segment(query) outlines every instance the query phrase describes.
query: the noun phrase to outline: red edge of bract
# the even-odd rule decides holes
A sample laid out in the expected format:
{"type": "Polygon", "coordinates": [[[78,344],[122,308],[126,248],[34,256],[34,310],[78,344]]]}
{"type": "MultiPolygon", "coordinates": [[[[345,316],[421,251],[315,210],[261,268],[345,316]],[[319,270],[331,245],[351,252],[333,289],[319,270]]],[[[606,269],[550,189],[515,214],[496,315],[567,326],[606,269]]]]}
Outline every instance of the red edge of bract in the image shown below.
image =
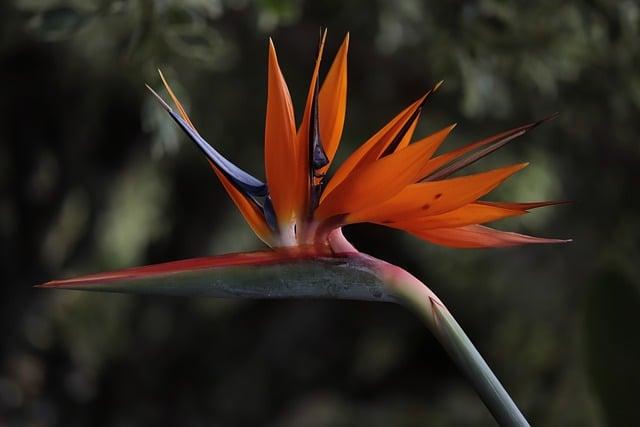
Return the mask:
{"type": "Polygon", "coordinates": [[[118,280],[131,279],[196,270],[219,267],[228,267],[248,265],[258,266],[269,265],[291,261],[303,260],[322,257],[345,258],[350,254],[330,254],[318,251],[312,247],[296,247],[273,251],[265,251],[234,253],[216,256],[203,257],[169,262],[88,275],[66,279],[51,281],[34,286],[38,288],[70,288],[92,284],[102,284],[118,280]]]}

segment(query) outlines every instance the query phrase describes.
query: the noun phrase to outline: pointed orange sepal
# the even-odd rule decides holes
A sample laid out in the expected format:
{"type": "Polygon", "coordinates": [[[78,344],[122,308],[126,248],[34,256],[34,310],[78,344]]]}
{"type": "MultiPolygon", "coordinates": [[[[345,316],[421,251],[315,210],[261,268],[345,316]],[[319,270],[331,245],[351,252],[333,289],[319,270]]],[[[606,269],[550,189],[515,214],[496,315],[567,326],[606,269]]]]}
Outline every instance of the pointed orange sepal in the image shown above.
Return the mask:
{"type": "Polygon", "coordinates": [[[416,118],[408,123],[408,127],[406,132],[399,141],[397,145],[393,151],[396,152],[401,150],[409,145],[413,137],[414,133],[419,121],[420,112],[418,111],[416,114],[416,118]]]}
{"type": "Polygon", "coordinates": [[[455,248],[475,248],[504,247],[533,244],[567,243],[573,241],[570,239],[559,239],[541,238],[510,232],[501,231],[480,225],[469,225],[464,227],[452,228],[442,228],[418,231],[411,231],[411,234],[435,244],[455,248]]]}
{"type": "Polygon", "coordinates": [[[448,212],[436,215],[425,215],[418,211],[416,217],[411,217],[389,225],[390,227],[408,230],[424,230],[440,228],[452,228],[475,224],[482,224],[525,214],[525,210],[510,209],[478,203],[470,203],[461,207],[448,212]]]}
{"type": "Polygon", "coordinates": [[[527,162],[485,172],[441,181],[425,182],[409,185],[392,198],[376,206],[351,213],[346,219],[347,223],[365,222],[392,223],[414,218],[421,215],[435,215],[450,211],[475,201],[489,192],[510,176],[527,166],[527,162]]]}
{"type": "Polygon", "coordinates": [[[316,212],[316,219],[323,220],[335,215],[346,214],[369,208],[376,210],[377,205],[391,198],[405,187],[416,181],[419,172],[424,166],[437,146],[451,130],[451,126],[439,132],[432,138],[426,138],[401,150],[364,165],[350,175],[325,199],[321,203],[316,212]]]}
{"type": "MultiPolygon", "coordinates": [[[[424,154],[429,160],[457,125],[454,123],[420,140],[415,142],[414,144],[419,144],[423,143],[430,148],[424,152],[424,154]]],[[[423,167],[416,175],[415,181],[418,181],[423,176],[423,172],[425,168],[423,167]]],[[[425,167],[430,162],[426,161],[425,163],[425,167]]],[[[400,150],[400,145],[396,151],[396,152],[400,150]]]]}
{"type": "Polygon", "coordinates": [[[319,121],[321,141],[325,153],[330,163],[318,170],[320,174],[325,174],[330,166],[339,145],[344,125],[346,111],[347,93],[347,58],[349,43],[349,35],[348,32],[337,54],[323,83],[319,93],[319,121]]]}
{"type": "Polygon", "coordinates": [[[168,83],[160,69],[157,70],[160,76],[164,86],[167,92],[170,96],[176,107],[180,115],[185,122],[195,130],[195,127],[191,121],[185,109],[168,83]]]}
{"type": "Polygon", "coordinates": [[[381,129],[349,156],[340,166],[327,185],[323,193],[321,200],[325,198],[348,177],[353,173],[355,174],[359,168],[365,166],[378,159],[399,134],[403,128],[417,111],[420,107],[428,94],[426,94],[406,108],[396,116],[381,129]]]}
{"type": "Polygon", "coordinates": [[[221,171],[210,160],[209,163],[232,200],[243,216],[250,227],[259,238],[267,245],[272,246],[274,242],[272,232],[265,220],[263,212],[256,203],[233,185],[221,171]]]}
{"type": "Polygon", "coordinates": [[[286,237],[293,240],[293,223],[296,207],[300,205],[296,192],[296,186],[291,185],[292,182],[299,182],[303,177],[298,176],[300,168],[296,167],[297,158],[295,122],[293,108],[288,88],[278,64],[276,53],[273,43],[270,38],[269,45],[268,88],[265,133],[265,170],[269,191],[278,223],[281,227],[281,233],[286,237]]]}

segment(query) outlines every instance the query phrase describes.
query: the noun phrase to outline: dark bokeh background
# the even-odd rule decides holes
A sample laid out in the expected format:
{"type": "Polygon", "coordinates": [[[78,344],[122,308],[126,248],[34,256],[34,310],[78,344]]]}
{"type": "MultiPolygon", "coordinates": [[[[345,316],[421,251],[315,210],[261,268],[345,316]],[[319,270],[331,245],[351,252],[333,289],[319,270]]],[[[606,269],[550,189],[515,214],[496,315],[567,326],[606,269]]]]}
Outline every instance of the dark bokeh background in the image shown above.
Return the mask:
{"type": "Polygon", "coordinates": [[[348,117],[340,155],[341,159],[393,115],[442,78],[447,82],[426,107],[418,136],[452,122],[460,122],[446,146],[451,147],[560,111],[562,115],[478,166],[484,168],[529,160],[533,164],[491,197],[510,200],[573,199],[575,204],[540,211],[498,225],[539,235],[575,238],[571,245],[491,250],[453,250],[429,245],[401,233],[367,225],[349,227],[345,232],[361,250],[404,266],[425,281],[442,297],[526,414],[538,426],[638,425],[640,345],[639,259],[640,5],[634,1],[515,2],[485,1],[428,2],[247,0],[131,1],[18,0],[0,2],[0,259],[2,290],[0,301],[0,425],[124,426],[141,425],[259,425],[282,426],[334,425],[407,426],[492,425],[491,416],[440,347],[414,315],[392,305],[329,301],[248,301],[181,299],[35,290],[31,286],[51,278],[203,255],[261,248],[198,152],[180,133],[146,92],[144,82],[159,88],[156,67],[164,69],[204,135],[234,161],[261,177],[267,36],[273,36],[298,110],[307,91],[319,26],[329,27],[328,54],[332,56],[346,31],[351,31],[348,117]]]}

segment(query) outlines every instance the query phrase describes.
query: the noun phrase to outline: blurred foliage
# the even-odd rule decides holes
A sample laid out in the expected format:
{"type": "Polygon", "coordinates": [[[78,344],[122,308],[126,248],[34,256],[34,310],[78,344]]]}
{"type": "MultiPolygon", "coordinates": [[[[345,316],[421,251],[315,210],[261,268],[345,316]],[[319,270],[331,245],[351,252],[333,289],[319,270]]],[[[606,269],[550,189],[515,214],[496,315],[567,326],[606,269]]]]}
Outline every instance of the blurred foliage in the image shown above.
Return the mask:
{"type": "Polygon", "coordinates": [[[56,277],[214,253],[260,248],[204,161],[147,94],[143,83],[158,87],[157,67],[169,77],[204,135],[231,158],[261,177],[267,36],[273,36],[299,114],[312,66],[318,27],[329,27],[328,55],[335,51],[346,30],[351,32],[348,117],[339,160],[391,117],[442,78],[447,82],[427,107],[417,135],[460,121],[448,148],[559,111],[561,116],[477,167],[484,168],[531,159],[532,165],[490,198],[523,200],[553,198],[575,200],[572,205],[544,210],[498,225],[530,233],[575,238],[573,245],[485,251],[457,251],[435,247],[398,232],[368,225],[353,226],[345,232],[364,251],[402,265],[427,282],[442,297],[534,425],[637,425],[632,403],[639,389],[637,359],[637,306],[640,221],[636,191],[640,183],[640,73],[640,6],[636,1],[508,2],[494,0],[441,2],[424,1],[164,0],[16,0],[0,4],[0,269],[4,292],[0,305],[0,425],[393,425],[493,425],[490,415],[438,345],[415,318],[396,306],[326,301],[255,301],[180,300],[32,290],[31,285],[56,277]]]}
{"type": "Polygon", "coordinates": [[[585,316],[585,322],[587,354],[587,364],[594,388],[602,402],[606,420],[609,425],[624,426],[629,424],[629,414],[634,413],[637,406],[638,384],[640,384],[640,370],[632,368],[640,358],[640,336],[619,325],[640,325],[640,291],[617,272],[607,272],[592,282],[588,295],[585,316]]]}

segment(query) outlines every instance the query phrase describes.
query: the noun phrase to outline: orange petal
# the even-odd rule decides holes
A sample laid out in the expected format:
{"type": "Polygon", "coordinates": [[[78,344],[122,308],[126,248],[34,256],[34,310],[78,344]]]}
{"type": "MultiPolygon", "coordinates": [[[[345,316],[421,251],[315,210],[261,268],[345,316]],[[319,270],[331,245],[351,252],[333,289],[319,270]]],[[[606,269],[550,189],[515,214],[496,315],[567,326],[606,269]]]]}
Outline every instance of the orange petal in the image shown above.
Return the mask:
{"type": "MultiPolygon", "coordinates": [[[[426,164],[428,160],[442,144],[448,136],[458,124],[452,124],[420,140],[415,142],[414,144],[425,144],[429,149],[426,149],[424,154],[427,158],[426,164]]],[[[415,182],[421,178],[421,174],[422,168],[416,175],[415,182]]],[[[400,150],[400,145],[396,151],[396,152],[400,150]]]]}
{"type": "Polygon", "coordinates": [[[321,140],[325,153],[329,161],[327,165],[318,171],[322,174],[326,173],[334,157],[340,142],[345,118],[347,93],[347,57],[349,42],[349,34],[347,33],[343,42],[322,85],[319,95],[319,121],[321,140]]]}
{"type": "Polygon", "coordinates": [[[396,222],[416,217],[418,215],[434,215],[453,210],[475,201],[495,188],[508,177],[527,166],[529,163],[522,163],[482,173],[439,181],[417,183],[406,187],[394,197],[377,206],[373,206],[359,211],[354,211],[346,219],[346,223],[367,222],[376,222],[381,223],[396,222]]]}
{"type": "Polygon", "coordinates": [[[273,240],[272,233],[264,218],[263,212],[255,202],[235,187],[219,169],[215,165],[212,161],[208,161],[229,195],[255,234],[265,243],[271,247],[273,240]]]}
{"type": "Polygon", "coordinates": [[[453,127],[451,126],[439,132],[434,136],[410,145],[402,150],[386,156],[358,168],[357,172],[351,174],[322,201],[316,212],[316,218],[322,220],[335,215],[346,214],[367,208],[376,209],[375,205],[391,198],[409,184],[415,182],[417,175],[429,158],[435,148],[453,127]]]}
{"type": "Polygon", "coordinates": [[[300,204],[296,192],[297,185],[291,185],[305,178],[298,175],[301,168],[298,163],[295,144],[296,136],[293,108],[288,88],[279,67],[274,46],[270,38],[269,47],[268,92],[265,131],[265,169],[268,187],[278,222],[281,226],[283,233],[292,233],[293,219],[296,213],[296,209],[300,204]]]}
{"type": "Polygon", "coordinates": [[[442,228],[429,230],[415,231],[410,232],[420,238],[439,245],[455,248],[471,248],[504,247],[528,244],[566,243],[572,241],[569,239],[557,239],[541,238],[510,232],[502,231],[479,225],[469,225],[464,227],[454,228],[442,228]]]}
{"type": "Polygon", "coordinates": [[[394,151],[395,152],[399,151],[408,146],[412,139],[416,128],[419,121],[419,117],[420,113],[418,112],[415,120],[411,121],[405,134],[404,134],[395,148],[394,151]]]}
{"type": "Polygon", "coordinates": [[[309,135],[312,117],[314,97],[317,92],[318,76],[326,35],[326,30],[322,33],[312,77],[301,124],[297,134],[297,163],[300,168],[299,173],[301,177],[297,198],[301,203],[297,209],[297,213],[306,215],[308,209],[307,202],[309,201],[310,193],[311,177],[309,168],[310,166],[310,153],[311,143],[309,135]]]}
{"type": "Polygon", "coordinates": [[[425,95],[406,108],[349,156],[340,166],[327,185],[322,195],[321,200],[325,198],[354,171],[358,168],[378,159],[383,152],[393,141],[403,127],[420,106],[425,99],[425,95]]]}
{"type": "Polygon", "coordinates": [[[410,230],[425,230],[439,228],[449,228],[460,227],[473,224],[482,224],[506,218],[525,214],[527,211],[521,210],[509,209],[477,203],[470,203],[461,207],[448,212],[436,215],[422,215],[407,219],[388,225],[394,228],[410,230]]]}

